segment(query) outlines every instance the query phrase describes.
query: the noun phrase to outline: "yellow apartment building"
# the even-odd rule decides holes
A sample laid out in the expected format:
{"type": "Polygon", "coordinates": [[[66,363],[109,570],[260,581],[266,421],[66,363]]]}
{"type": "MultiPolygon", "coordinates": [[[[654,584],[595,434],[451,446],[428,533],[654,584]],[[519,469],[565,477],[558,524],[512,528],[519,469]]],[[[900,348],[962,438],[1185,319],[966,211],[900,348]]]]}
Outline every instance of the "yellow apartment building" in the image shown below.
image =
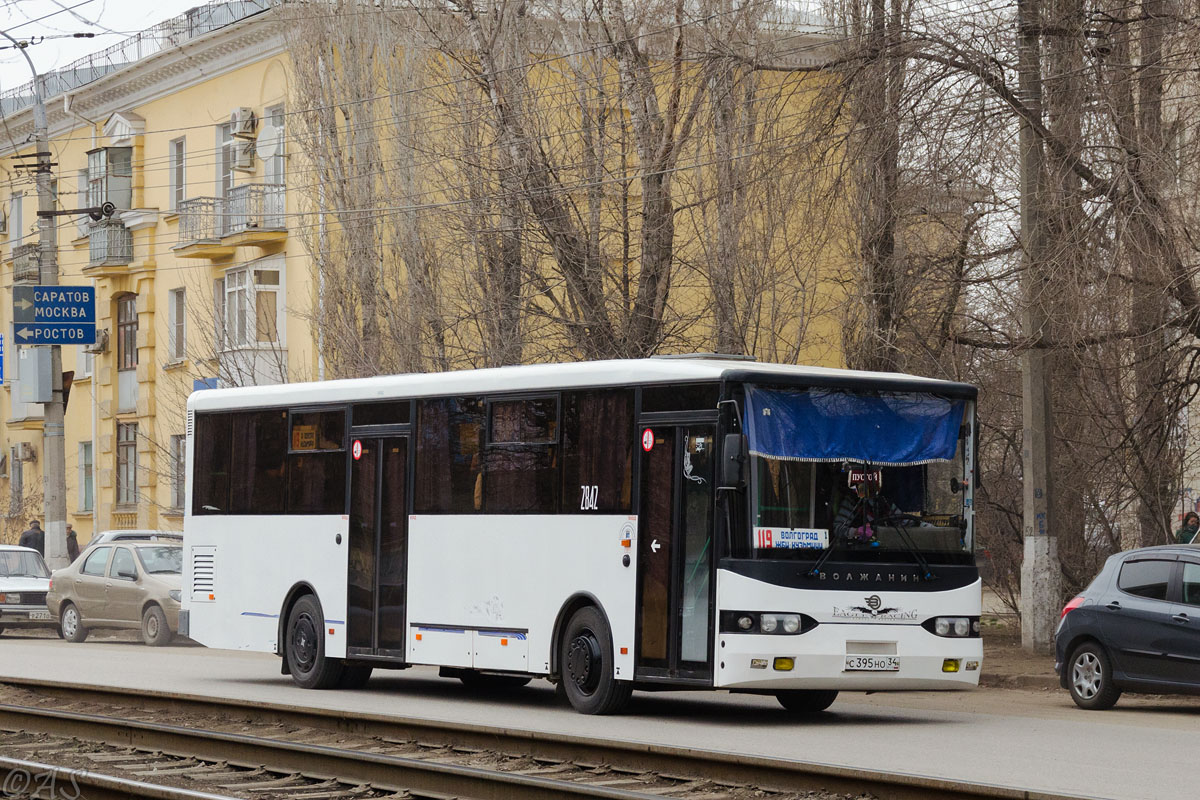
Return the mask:
{"type": "MultiPolygon", "coordinates": [[[[67,517],[83,545],[94,531],[121,528],[180,529],[182,525],[184,402],[194,388],[230,382],[275,382],[313,373],[314,347],[305,322],[284,310],[309,306],[307,257],[287,229],[294,198],[285,190],[287,62],[278,26],[260,24],[255,3],[221,3],[197,8],[44,79],[57,208],[70,211],[111,202],[118,208],[111,218],[94,220],[83,214],[57,217],[59,284],[95,286],[98,336],[95,346],[63,346],[63,370],[71,377],[66,412],[67,517]]],[[[37,197],[32,171],[15,166],[32,153],[32,93],[27,85],[0,97],[7,127],[1,133],[4,231],[0,234],[5,302],[0,303],[0,329],[4,336],[4,386],[0,396],[0,500],[6,539],[13,540],[31,518],[42,519],[42,405],[26,401],[41,349],[15,345],[11,298],[12,286],[39,283],[37,197]]]]}
{"type": "MultiPolygon", "coordinates": [[[[191,10],[109,49],[43,77],[57,209],[71,213],[56,218],[60,285],[95,287],[98,337],[95,346],[63,346],[63,370],[70,383],[65,422],[68,521],[84,544],[94,532],[113,529],[179,529],[183,525],[185,400],[197,388],[322,379],[321,334],[312,310],[320,291],[310,255],[314,206],[323,196],[295,143],[294,74],[278,0],[224,0],[191,10]],[[112,217],[96,219],[73,210],[114,204],[112,217]]],[[[31,518],[42,519],[42,405],[30,399],[44,349],[16,345],[11,288],[41,283],[37,238],[37,193],[32,174],[33,106],[31,84],[0,95],[1,207],[0,276],[6,290],[0,308],[4,374],[0,405],[0,540],[13,541],[31,518]]],[[[712,331],[699,297],[708,290],[701,279],[685,277],[672,292],[697,309],[690,339],[668,349],[703,349],[712,331]]],[[[797,318],[790,298],[836,291],[836,283],[822,278],[768,307],[768,328],[787,338],[797,318]]],[[[836,320],[826,320],[820,346],[797,350],[792,359],[840,366],[836,320]]],[[[678,226],[680,252],[702,257],[693,244],[713,221],[689,209],[678,226]]],[[[798,229],[807,223],[799,213],[781,226],[798,229]]],[[[451,358],[450,366],[466,366],[470,360],[451,358]]]]}

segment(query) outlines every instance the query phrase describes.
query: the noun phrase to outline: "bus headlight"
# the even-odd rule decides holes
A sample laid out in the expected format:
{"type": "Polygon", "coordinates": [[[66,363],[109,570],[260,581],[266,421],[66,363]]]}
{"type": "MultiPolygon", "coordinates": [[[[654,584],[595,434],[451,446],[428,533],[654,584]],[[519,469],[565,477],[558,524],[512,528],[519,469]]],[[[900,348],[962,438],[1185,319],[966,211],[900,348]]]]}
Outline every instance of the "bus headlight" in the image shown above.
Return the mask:
{"type": "Polygon", "coordinates": [[[811,617],[802,614],[774,612],[730,611],[720,611],[720,629],[722,633],[740,633],[786,635],[804,634],[817,626],[817,621],[811,617]]]}
{"type": "Polygon", "coordinates": [[[937,636],[951,638],[978,638],[980,633],[978,617],[937,617],[925,621],[922,625],[925,629],[937,636]]]}

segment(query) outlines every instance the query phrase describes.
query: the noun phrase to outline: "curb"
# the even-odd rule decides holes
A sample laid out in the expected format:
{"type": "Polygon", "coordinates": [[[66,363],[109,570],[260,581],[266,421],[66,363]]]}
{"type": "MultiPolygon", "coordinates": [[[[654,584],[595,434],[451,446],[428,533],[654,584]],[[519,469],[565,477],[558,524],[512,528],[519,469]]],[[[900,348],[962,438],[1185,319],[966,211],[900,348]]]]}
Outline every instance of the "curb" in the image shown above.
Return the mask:
{"type": "Polygon", "coordinates": [[[986,688],[1057,690],[1061,688],[1058,677],[1052,674],[1048,675],[1039,674],[997,675],[989,675],[985,672],[980,678],[979,687],[986,688]]]}

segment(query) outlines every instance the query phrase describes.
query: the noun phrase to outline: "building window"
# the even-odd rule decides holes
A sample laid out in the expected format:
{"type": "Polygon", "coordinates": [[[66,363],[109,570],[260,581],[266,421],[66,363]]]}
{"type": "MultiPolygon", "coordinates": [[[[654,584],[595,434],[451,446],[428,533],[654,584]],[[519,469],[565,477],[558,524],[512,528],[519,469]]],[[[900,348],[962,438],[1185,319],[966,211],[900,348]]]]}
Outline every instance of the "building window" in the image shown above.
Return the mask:
{"type": "Polygon", "coordinates": [[[284,275],[280,269],[264,269],[247,267],[227,271],[223,281],[218,281],[216,298],[218,306],[216,310],[218,341],[222,342],[224,349],[274,345],[280,343],[281,304],[279,300],[284,275]]]}
{"type": "Polygon", "coordinates": [[[271,135],[273,140],[278,143],[275,154],[266,160],[264,164],[264,180],[265,184],[283,185],[285,181],[285,157],[284,153],[285,131],[285,119],[283,106],[275,106],[266,110],[266,122],[272,132],[271,135]]]}
{"type": "Polygon", "coordinates": [[[76,371],[75,380],[91,377],[93,372],[93,363],[94,355],[79,349],[76,353],[76,371]]]}
{"type": "Polygon", "coordinates": [[[9,241],[14,247],[19,244],[24,235],[22,207],[23,203],[23,192],[15,192],[11,194],[10,207],[9,230],[9,241]]]}
{"type": "Polygon", "coordinates": [[[20,459],[21,449],[18,445],[10,448],[9,460],[10,464],[10,492],[9,515],[13,516],[20,515],[23,509],[23,463],[20,459]]]}
{"type": "Polygon", "coordinates": [[[78,511],[89,512],[93,510],[94,497],[93,492],[93,465],[92,442],[80,442],[79,447],[79,475],[78,479],[79,493],[78,511]]]}
{"type": "MultiPolygon", "coordinates": [[[[81,169],[77,171],[77,181],[76,204],[77,208],[86,208],[89,206],[88,201],[88,169],[81,169]]],[[[77,237],[81,238],[89,235],[89,228],[90,218],[87,213],[82,213],[75,219],[77,237]]]]}
{"type": "Polygon", "coordinates": [[[171,141],[169,147],[171,203],[171,210],[178,210],[182,202],[186,199],[185,151],[185,138],[180,138],[171,141]]]}
{"type": "Polygon", "coordinates": [[[184,505],[185,489],[185,465],[186,439],[184,435],[173,435],[170,440],[171,450],[171,499],[170,504],[173,509],[182,509],[184,505]]]}
{"type": "Polygon", "coordinates": [[[96,207],[110,201],[119,209],[128,209],[131,204],[132,178],[132,147],[109,147],[88,151],[88,207],[96,207]]]}
{"type": "Polygon", "coordinates": [[[118,300],[117,343],[118,369],[122,371],[136,369],[138,362],[137,337],[138,324],[136,295],[125,295],[118,300]]]}
{"type": "Polygon", "coordinates": [[[236,159],[236,149],[238,142],[232,135],[233,127],[231,123],[226,123],[218,126],[217,133],[217,151],[218,155],[217,172],[217,196],[223,198],[228,197],[229,193],[233,186],[234,176],[233,166],[236,159]]]}
{"type": "Polygon", "coordinates": [[[169,315],[169,355],[171,361],[183,361],[186,357],[186,293],[184,288],[170,290],[169,315]]]}
{"type": "Polygon", "coordinates": [[[116,501],[118,505],[134,505],[137,501],[136,479],[137,475],[137,423],[117,423],[117,454],[116,501]]]}

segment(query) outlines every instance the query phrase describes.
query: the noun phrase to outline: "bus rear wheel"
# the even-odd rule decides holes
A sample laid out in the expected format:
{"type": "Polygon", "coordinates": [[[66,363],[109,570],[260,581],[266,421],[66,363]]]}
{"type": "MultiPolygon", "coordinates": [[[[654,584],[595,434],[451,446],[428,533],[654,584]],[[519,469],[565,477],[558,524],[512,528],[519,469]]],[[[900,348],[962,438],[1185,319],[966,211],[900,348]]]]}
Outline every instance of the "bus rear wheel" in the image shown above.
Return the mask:
{"type": "Polygon", "coordinates": [[[572,707],[580,713],[599,715],[619,713],[629,702],[632,691],[631,682],[615,680],[615,664],[611,633],[602,615],[593,607],[585,607],[575,612],[571,617],[560,640],[559,665],[561,685],[572,707]]]}
{"type": "Polygon", "coordinates": [[[838,696],[837,690],[788,690],[775,693],[779,703],[787,710],[794,713],[817,713],[828,709],[838,696]]]}
{"type": "Polygon", "coordinates": [[[338,684],[343,671],[342,662],[325,657],[324,632],[324,617],[319,603],[313,595],[309,594],[298,599],[289,613],[285,636],[285,643],[289,669],[294,681],[303,688],[314,689],[331,689],[338,684]]]}

